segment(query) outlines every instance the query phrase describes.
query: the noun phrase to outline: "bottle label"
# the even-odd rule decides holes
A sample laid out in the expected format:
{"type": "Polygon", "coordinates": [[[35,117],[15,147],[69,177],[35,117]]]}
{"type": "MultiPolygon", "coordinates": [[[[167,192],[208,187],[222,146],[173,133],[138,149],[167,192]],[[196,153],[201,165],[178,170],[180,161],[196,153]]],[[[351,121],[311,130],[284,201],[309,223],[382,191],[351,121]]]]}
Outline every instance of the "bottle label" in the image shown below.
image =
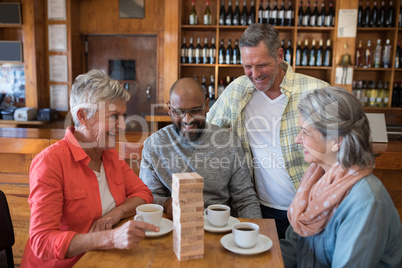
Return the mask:
{"type": "Polygon", "coordinates": [[[189,18],[189,24],[192,25],[196,25],[197,17],[196,15],[191,14],[189,18]]]}
{"type": "Polygon", "coordinates": [[[207,14],[204,14],[204,25],[210,25],[211,23],[211,16],[207,14]]]}
{"type": "Polygon", "coordinates": [[[219,55],[219,64],[224,64],[224,56],[223,55],[219,55]]]}
{"type": "Polygon", "coordinates": [[[206,58],[209,56],[208,53],[208,49],[204,48],[202,51],[202,55],[205,59],[206,58]]]}
{"type": "Polygon", "coordinates": [[[271,17],[272,19],[276,19],[277,17],[277,10],[272,10],[271,13],[271,17]]]}
{"type": "Polygon", "coordinates": [[[282,10],[281,9],[278,13],[278,17],[279,19],[283,19],[284,17],[284,11],[282,10]]]}
{"type": "Polygon", "coordinates": [[[235,18],[234,16],[233,21],[233,25],[238,25],[239,23],[236,16],[235,18]]]}
{"type": "Polygon", "coordinates": [[[287,11],[286,12],[286,19],[291,20],[292,18],[292,12],[293,11],[289,10],[287,11]]]}
{"type": "Polygon", "coordinates": [[[237,59],[237,55],[234,54],[233,57],[233,64],[238,64],[237,59]]]}
{"type": "Polygon", "coordinates": [[[187,52],[188,53],[188,57],[191,58],[193,57],[193,53],[194,53],[193,49],[189,48],[187,52]]]}
{"type": "Polygon", "coordinates": [[[200,50],[199,49],[195,49],[194,57],[195,56],[197,58],[201,57],[200,56],[200,50]]]}
{"type": "Polygon", "coordinates": [[[309,18],[307,16],[303,16],[302,25],[304,26],[308,26],[309,22],[309,18]]]}
{"type": "Polygon", "coordinates": [[[325,19],[325,26],[330,27],[332,26],[331,23],[332,16],[328,15],[327,15],[325,19]]]}
{"type": "Polygon", "coordinates": [[[219,24],[222,25],[224,25],[224,16],[220,16],[219,20],[219,24]]]}
{"type": "Polygon", "coordinates": [[[310,17],[310,26],[315,26],[316,22],[316,15],[315,17],[314,15],[310,17]]]}
{"type": "Polygon", "coordinates": [[[226,55],[226,64],[231,64],[230,55],[226,55]]]}
{"type": "Polygon", "coordinates": [[[187,55],[186,54],[187,50],[184,48],[182,48],[181,51],[181,55],[182,57],[186,57],[187,55]]]}
{"type": "Polygon", "coordinates": [[[215,57],[215,53],[216,53],[214,48],[211,49],[210,47],[209,52],[209,56],[211,57],[215,57]]]}
{"type": "Polygon", "coordinates": [[[225,21],[226,23],[226,25],[231,25],[232,24],[231,17],[229,16],[227,16],[225,21]]]}
{"type": "Polygon", "coordinates": [[[323,26],[322,23],[322,16],[319,16],[317,20],[317,26],[323,26]]]}
{"type": "MultiPolygon", "coordinates": [[[[270,15],[268,10],[265,10],[263,13],[263,18],[267,20],[269,19],[269,15],[270,15]]],[[[267,22],[268,24],[268,21],[267,22]]]]}

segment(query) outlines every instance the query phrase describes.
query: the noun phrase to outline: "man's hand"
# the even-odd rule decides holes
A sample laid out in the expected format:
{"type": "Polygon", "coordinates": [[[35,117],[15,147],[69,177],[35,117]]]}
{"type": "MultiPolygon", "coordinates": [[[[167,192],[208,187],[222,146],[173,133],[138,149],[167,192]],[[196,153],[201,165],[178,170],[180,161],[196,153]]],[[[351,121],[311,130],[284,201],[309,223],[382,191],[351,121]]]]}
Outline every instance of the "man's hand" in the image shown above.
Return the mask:
{"type": "Polygon", "coordinates": [[[166,200],[164,204],[164,209],[166,213],[168,218],[171,219],[173,219],[173,215],[172,202],[172,198],[170,198],[166,200]]]}
{"type": "Polygon", "coordinates": [[[119,208],[117,206],[115,209],[111,210],[111,211],[100,218],[98,220],[94,221],[89,231],[90,232],[96,232],[101,231],[108,230],[112,229],[112,226],[116,224],[121,220],[121,216],[122,214],[119,208]]]}

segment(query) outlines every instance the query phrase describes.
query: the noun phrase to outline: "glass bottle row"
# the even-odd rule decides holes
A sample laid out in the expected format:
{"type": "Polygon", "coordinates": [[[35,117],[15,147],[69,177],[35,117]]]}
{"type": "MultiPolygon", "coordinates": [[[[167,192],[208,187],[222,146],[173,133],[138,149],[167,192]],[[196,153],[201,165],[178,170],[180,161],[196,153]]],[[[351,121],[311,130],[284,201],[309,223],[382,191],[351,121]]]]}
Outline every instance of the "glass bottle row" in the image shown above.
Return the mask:
{"type": "Polygon", "coordinates": [[[388,107],[389,99],[389,94],[388,81],[383,82],[381,81],[366,81],[360,80],[358,81],[353,81],[353,87],[352,91],[354,95],[358,98],[362,105],[366,107],[388,107]]]}
{"type": "Polygon", "coordinates": [[[381,45],[382,41],[381,39],[377,39],[377,44],[374,50],[372,49],[371,44],[371,40],[368,40],[366,48],[362,48],[362,42],[363,41],[359,40],[359,44],[356,50],[356,67],[371,68],[391,68],[391,51],[390,39],[386,39],[385,45],[383,46],[381,45]]]}

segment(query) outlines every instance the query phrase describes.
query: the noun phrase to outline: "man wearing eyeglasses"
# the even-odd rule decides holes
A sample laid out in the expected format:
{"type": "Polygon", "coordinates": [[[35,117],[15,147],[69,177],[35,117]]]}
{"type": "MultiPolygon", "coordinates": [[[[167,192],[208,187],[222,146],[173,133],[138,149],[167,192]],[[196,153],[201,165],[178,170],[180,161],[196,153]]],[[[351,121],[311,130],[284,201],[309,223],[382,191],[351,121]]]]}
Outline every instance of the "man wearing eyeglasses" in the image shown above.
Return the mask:
{"type": "Polygon", "coordinates": [[[212,204],[223,204],[231,206],[233,215],[244,218],[261,218],[261,210],[252,183],[241,144],[236,134],[220,127],[206,123],[205,116],[209,109],[209,99],[205,97],[205,92],[201,85],[192,78],[183,78],[174,83],[170,91],[170,99],[167,103],[168,112],[171,117],[173,124],[163,128],[150,136],[144,143],[140,173],[140,177],[152,192],[154,196],[154,202],[164,206],[167,216],[172,218],[172,201],[171,197],[172,187],[172,173],[196,172],[204,178],[204,206],[206,207],[212,204]]]}

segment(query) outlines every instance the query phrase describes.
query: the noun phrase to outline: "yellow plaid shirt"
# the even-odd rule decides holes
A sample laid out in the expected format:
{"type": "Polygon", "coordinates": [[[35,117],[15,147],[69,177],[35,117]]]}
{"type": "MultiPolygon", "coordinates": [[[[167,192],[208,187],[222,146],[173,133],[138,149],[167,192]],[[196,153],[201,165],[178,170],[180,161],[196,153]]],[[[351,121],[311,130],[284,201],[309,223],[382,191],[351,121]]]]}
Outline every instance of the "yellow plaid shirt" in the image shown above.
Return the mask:
{"type": "MultiPolygon", "coordinates": [[[[295,143],[295,139],[299,131],[297,106],[300,100],[308,93],[317,89],[329,86],[329,84],[321,80],[301,74],[295,73],[288,63],[284,62],[280,65],[286,73],[280,85],[280,90],[285,96],[285,108],[281,120],[280,138],[282,151],[285,162],[285,166],[296,190],[308,165],[304,160],[303,151],[302,147],[295,143]]],[[[252,92],[256,90],[253,84],[244,74],[229,85],[211,108],[207,116],[208,122],[219,126],[232,129],[239,137],[246,155],[247,164],[253,177],[253,163],[252,154],[245,126],[245,117],[244,108],[252,97],[252,92]]]]}

